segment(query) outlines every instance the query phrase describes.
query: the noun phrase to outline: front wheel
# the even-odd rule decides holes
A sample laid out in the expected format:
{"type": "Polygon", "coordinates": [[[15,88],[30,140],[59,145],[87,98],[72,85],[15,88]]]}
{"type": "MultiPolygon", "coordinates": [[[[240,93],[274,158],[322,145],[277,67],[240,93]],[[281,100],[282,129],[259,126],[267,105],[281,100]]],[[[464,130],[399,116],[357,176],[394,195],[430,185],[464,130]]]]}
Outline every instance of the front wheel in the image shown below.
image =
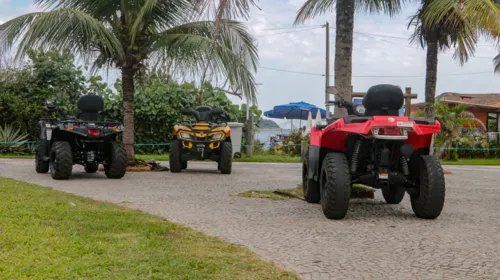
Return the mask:
{"type": "Polygon", "coordinates": [[[232,170],[232,159],[233,155],[232,150],[232,146],[231,142],[225,142],[221,143],[221,153],[219,163],[219,170],[220,170],[222,174],[231,174],[232,170]]]}
{"type": "Polygon", "coordinates": [[[109,145],[109,156],[107,164],[104,165],[104,168],[106,176],[111,179],[120,179],[125,175],[127,167],[127,153],[125,147],[123,143],[115,142],[111,142],[109,145]]]}
{"type": "Polygon", "coordinates": [[[319,186],[317,182],[311,179],[308,179],[308,172],[309,172],[307,160],[308,160],[307,153],[306,154],[302,168],[302,184],[304,196],[304,199],[309,203],[318,203],[320,200],[320,190],[319,186]]]}
{"type": "Polygon", "coordinates": [[[443,209],[445,198],[445,183],[444,172],[438,159],[430,155],[424,155],[420,157],[419,168],[419,189],[417,193],[411,196],[411,205],[414,212],[417,217],[425,219],[434,219],[438,217],[443,209]]]}
{"type": "Polygon", "coordinates": [[[320,184],[321,194],[321,204],[324,215],[329,219],[343,219],[347,213],[351,194],[351,181],[348,162],[346,156],[341,153],[328,153],[323,160],[322,167],[320,184]]]}
{"type": "MultiPolygon", "coordinates": [[[[169,163],[170,171],[173,173],[180,173],[183,168],[182,162],[181,159],[181,154],[182,150],[181,143],[179,140],[175,140],[171,142],[170,148],[169,163]]],[[[186,164],[186,169],[187,167],[187,162],[186,164]]]]}
{"type": "Polygon", "coordinates": [[[48,161],[44,161],[41,152],[41,148],[42,148],[41,144],[37,144],[36,149],[35,164],[35,168],[37,173],[46,173],[49,171],[50,167],[50,162],[48,161]]]}

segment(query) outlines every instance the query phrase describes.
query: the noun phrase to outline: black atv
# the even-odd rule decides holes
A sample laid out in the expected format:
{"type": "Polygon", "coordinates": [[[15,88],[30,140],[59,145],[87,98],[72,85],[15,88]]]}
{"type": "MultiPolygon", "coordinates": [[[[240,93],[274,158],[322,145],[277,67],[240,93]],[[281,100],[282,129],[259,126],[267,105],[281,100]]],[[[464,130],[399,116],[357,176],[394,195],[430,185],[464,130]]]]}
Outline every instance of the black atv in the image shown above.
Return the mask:
{"type": "MultiPolygon", "coordinates": [[[[73,117],[42,117],[38,124],[40,135],[40,141],[36,148],[36,155],[35,164],[37,173],[46,173],[50,171],[53,179],[59,180],[68,179],[72,173],[73,164],[83,165],[87,173],[96,173],[100,163],[104,166],[105,173],[108,178],[119,179],[126,175],[127,157],[124,145],[116,141],[117,136],[124,130],[120,122],[110,121],[98,121],[99,113],[104,110],[104,102],[102,97],[95,95],[87,95],[80,98],[78,102],[79,118],[73,117]]],[[[44,106],[44,110],[54,115],[62,112],[55,106],[44,106]]]]}

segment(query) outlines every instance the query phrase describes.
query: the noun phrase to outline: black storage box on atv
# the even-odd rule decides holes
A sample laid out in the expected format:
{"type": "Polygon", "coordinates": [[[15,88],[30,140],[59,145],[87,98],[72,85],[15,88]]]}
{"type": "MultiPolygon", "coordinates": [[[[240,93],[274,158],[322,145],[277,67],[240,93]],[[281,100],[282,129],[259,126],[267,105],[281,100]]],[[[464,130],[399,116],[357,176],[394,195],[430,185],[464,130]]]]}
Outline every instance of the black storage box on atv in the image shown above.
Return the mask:
{"type": "MultiPolygon", "coordinates": [[[[125,175],[127,166],[127,157],[124,145],[117,141],[117,136],[122,133],[123,129],[120,123],[112,121],[98,121],[99,114],[104,108],[104,102],[102,97],[95,95],[87,95],[80,98],[78,102],[78,107],[80,114],[79,118],[73,117],[65,117],[55,118],[45,117],[40,120],[38,124],[40,131],[40,141],[36,148],[36,155],[35,164],[37,173],[46,173],[50,171],[52,178],[59,180],[71,177],[73,165],[78,164],[83,165],[87,173],[96,173],[100,163],[104,166],[105,173],[108,178],[119,179],[125,175]]],[[[43,108],[50,113],[59,112],[58,108],[54,106],[47,106],[43,108]]]]}

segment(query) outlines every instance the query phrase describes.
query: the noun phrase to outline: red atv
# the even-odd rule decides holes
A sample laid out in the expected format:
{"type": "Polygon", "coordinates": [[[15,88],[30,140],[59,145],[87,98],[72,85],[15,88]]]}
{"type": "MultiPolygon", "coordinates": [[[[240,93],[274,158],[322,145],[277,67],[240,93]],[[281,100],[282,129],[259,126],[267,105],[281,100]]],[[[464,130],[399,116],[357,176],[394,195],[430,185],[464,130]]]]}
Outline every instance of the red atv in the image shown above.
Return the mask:
{"type": "Polygon", "coordinates": [[[439,122],[435,120],[406,117],[399,116],[398,112],[403,104],[403,92],[398,86],[383,84],[372,86],[365,95],[362,104],[357,105],[341,99],[329,103],[347,109],[348,116],[338,119],[329,119],[327,125],[318,125],[310,130],[310,145],[303,161],[303,190],[306,201],[310,203],[320,203],[324,214],[328,219],[343,219],[348,211],[352,184],[362,184],[380,189],[386,202],[390,204],[397,204],[401,202],[406,192],[410,195],[412,208],[418,218],[434,219],[439,216],[443,208],[445,197],[445,180],[440,161],[429,153],[432,135],[440,132],[441,127],[439,122]]]}

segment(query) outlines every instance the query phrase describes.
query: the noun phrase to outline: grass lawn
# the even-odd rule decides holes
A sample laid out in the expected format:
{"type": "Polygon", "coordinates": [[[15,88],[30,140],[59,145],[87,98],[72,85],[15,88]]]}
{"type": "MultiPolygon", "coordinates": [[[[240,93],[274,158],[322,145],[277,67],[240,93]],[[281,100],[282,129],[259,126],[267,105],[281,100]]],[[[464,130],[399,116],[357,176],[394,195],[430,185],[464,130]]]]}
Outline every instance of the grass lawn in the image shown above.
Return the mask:
{"type": "Polygon", "coordinates": [[[299,279],[295,275],[281,270],[271,263],[263,261],[246,249],[200,233],[157,217],[111,204],[103,203],[38,186],[0,177],[0,274],[2,279],[250,279],[299,279]]]}
{"type": "Polygon", "coordinates": [[[16,155],[4,154],[0,154],[0,158],[7,159],[34,159],[34,155],[16,155]]]}
{"type": "Polygon", "coordinates": [[[478,158],[480,159],[460,159],[457,161],[446,161],[442,160],[441,163],[443,165],[475,165],[492,166],[496,166],[500,165],[500,159],[482,159],[478,158]]]}

